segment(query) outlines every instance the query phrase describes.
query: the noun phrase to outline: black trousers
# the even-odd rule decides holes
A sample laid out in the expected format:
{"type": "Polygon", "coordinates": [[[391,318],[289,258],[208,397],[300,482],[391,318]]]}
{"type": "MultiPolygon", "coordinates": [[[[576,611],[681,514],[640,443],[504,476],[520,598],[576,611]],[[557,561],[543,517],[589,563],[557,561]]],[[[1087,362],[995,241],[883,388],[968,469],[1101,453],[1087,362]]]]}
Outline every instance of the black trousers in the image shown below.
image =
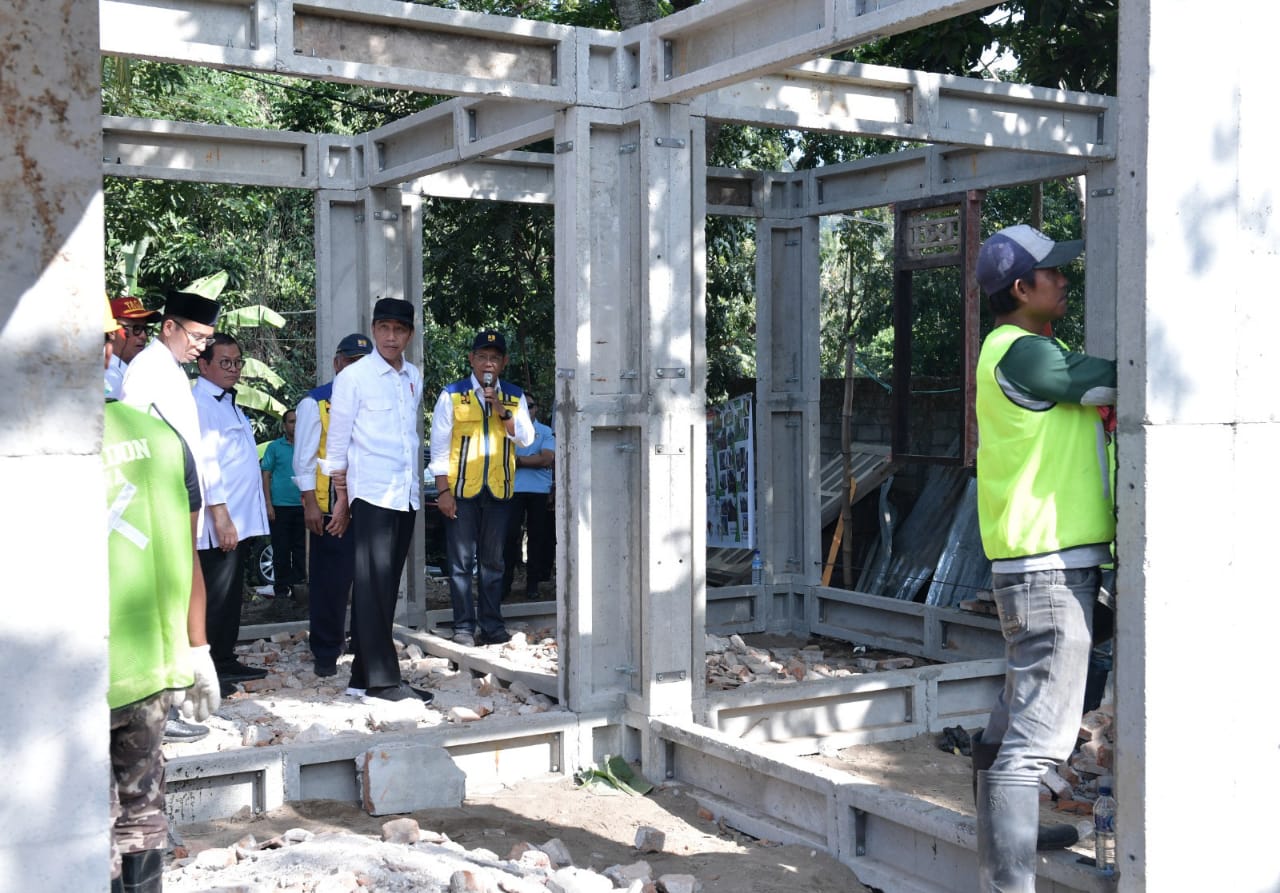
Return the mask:
{"type": "Polygon", "coordinates": [[[520,560],[522,532],[528,535],[528,553],[526,567],[526,592],[536,593],[538,583],[550,579],[554,553],[554,543],[551,514],[547,508],[548,493],[514,493],[504,552],[504,568],[501,591],[504,599],[510,593],[514,569],[520,560]]]}
{"type": "Polygon", "coordinates": [[[199,550],[198,554],[206,586],[206,630],[215,669],[222,669],[235,663],[236,659],[234,650],[239,634],[244,584],[244,572],[248,543],[242,540],[235,548],[226,552],[217,548],[199,550]]]}
{"type": "Polygon", "coordinates": [[[352,630],[355,648],[350,685],[355,688],[379,688],[399,685],[401,678],[392,632],[400,579],[409,550],[417,512],[385,509],[356,498],[351,504],[354,539],[354,579],[352,593],[352,630]]]}
{"type": "MultiPolygon", "coordinates": [[[[316,662],[324,664],[335,662],[342,652],[346,637],[346,612],[354,574],[355,538],[353,525],[349,525],[345,535],[340,537],[325,533],[321,535],[309,534],[310,549],[309,568],[309,595],[310,647],[316,662]]],[[[325,515],[323,521],[327,524],[331,516],[325,515]]]]}
{"type": "Polygon", "coordinates": [[[501,612],[504,565],[503,554],[512,508],[511,500],[498,500],[486,491],[476,497],[456,499],[457,511],[455,519],[445,521],[449,569],[449,581],[455,631],[479,632],[482,636],[494,636],[506,630],[501,612]],[[477,562],[479,567],[478,614],[472,600],[472,574],[477,562]]]}
{"type": "Polygon", "coordinates": [[[275,520],[270,522],[270,533],[273,552],[274,586],[276,595],[288,595],[290,584],[301,583],[306,579],[304,571],[306,566],[306,540],[302,506],[274,506],[275,520]]]}

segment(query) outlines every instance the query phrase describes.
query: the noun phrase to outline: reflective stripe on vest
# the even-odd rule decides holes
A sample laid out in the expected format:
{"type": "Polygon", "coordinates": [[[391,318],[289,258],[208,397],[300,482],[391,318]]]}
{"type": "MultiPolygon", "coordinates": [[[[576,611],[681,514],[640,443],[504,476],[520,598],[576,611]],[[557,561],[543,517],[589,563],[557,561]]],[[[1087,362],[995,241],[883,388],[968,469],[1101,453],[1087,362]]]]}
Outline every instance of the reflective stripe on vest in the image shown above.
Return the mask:
{"type": "MultiPolygon", "coordinates": [[[[513,443],[506,435],[505,424],[494,415],[486,414],[484,405],[472,390],[470,379],[464,379],[447,386],[453,406],[449,472],[449,487],[457,498],[474,498],[486,489],[497,499],[510,499],[513,494],[516,457],[513,443]]],[[[502,406],[513,413],[517,411],[522,391],[504,382],[500,396],[502,406]]]]}

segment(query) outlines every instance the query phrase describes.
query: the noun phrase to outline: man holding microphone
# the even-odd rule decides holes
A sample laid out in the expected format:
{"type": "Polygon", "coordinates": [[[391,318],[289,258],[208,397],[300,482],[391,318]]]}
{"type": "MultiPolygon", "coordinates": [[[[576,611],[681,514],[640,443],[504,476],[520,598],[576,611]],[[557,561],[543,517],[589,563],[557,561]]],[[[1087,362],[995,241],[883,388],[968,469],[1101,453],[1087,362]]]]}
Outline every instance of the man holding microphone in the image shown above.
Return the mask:
{"type": "Polygon", "coordinates": [[[508,362],[505,337],[495,330],[479,331],[468,355],[472,375],[447,385],[436,399],[431,430],[429,472],[437,479],[439,509],[446,519],[447,557],[453,616],[453,641],[464,646],[504,643],[510,639],[501,614],[504,548],[514,492],[516,446],[527,447],[534,440],[534,429],[521,388],[499,379],[508,362]],[[470,594],[473,564],[479,564],[478,612],[470,594]]]}

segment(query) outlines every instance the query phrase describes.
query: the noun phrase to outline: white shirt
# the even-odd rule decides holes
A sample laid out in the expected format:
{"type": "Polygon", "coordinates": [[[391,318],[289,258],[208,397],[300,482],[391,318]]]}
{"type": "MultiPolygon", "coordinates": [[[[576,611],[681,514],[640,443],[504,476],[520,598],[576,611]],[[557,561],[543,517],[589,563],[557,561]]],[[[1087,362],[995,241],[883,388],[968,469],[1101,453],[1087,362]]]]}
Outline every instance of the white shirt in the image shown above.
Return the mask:
{"type": "Polygon", "coordinates": [[[113,353],[104,372],[105,396],[119,399],[122,389],[123,378],[128,365],[113,353]]]}
{"type": "Polygon", "coordinates": [[[322,430],[318,402],[309,396],[302,399],[296,409],[295,444],[293,455],[293,480],[300,492],[307,492],[316,490],[316,472],[322,430]]]}
{"type": "MultiPolygon", "coordinates": [[[[239,540],[269,534],[259,461],[251,424],[234,402],[234,396],[229,393],[219,399],[224,390],[202,377],[196,380],[193,393],[202,435],[202,462],[205,480],[204,497],[206,514],[211,506],[225,504],[239,540]]],[[[218,549],[218,537],[210,514],[196,544],[199,549],[218,549]]]]}
{"type": "MultiPolygon", "coordinates": [[[[144,411],[162,416],[182,437],[192,453],[199,473],[202,496],[206,496],[202,454],[200,425],[189,378],[163,340],[155,338],[127,365],[121,386],[120,401],[144,411]]],[[[198,514],[197,537],[202,533],[204,526],[204,512],[198,514]]],[[[209,504],[207,496],[202,501],[209,504]]]]}
{"type": "Polygon", "coordinates": [[[320,468],[329,475],[345,470],[347,474],[348,500],[360,499],[379,507],[396,510],[418,510],[420,503],[420,410],[422,395],[422,372],[406,360],[397,371],[376,351],[360,361],[343,369],[334,380],[325,458],[320,461],[320,468]]]}
{"type": "MultiPolygon", "coordinates": [[[[430,461],[428,472],[434,477],[445,476],[449,474],[453,420],[453,401],[447,389],[442,389],[433,411],[430,441],[430,461]]],[[[506,436],[521,447],[528,447],[534,440],[535,430],[523,396],[521,395],[515,417],[514,432],[506,436]]],[[[479,405],[486,405],[482,386],[473,373],[470,380],[479,405]]],[[[493,385],[499,393],[503,392],[500,379],[493,385]]]]}

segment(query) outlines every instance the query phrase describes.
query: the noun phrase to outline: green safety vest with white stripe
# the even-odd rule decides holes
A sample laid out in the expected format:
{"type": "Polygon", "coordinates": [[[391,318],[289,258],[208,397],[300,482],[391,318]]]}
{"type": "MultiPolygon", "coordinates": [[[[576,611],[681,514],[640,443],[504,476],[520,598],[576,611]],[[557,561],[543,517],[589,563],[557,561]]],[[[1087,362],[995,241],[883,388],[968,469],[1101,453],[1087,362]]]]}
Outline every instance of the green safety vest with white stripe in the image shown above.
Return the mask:
{"type": "Polygon", "coordinates": [[[988,559],[994,560],[1042,555],[1085,545],[1108,544],[1114,539],[1115,524],[1106,434],[1095,406],[1056,402],[1039,411],[1021,407],[1006,395],[997,379],[997,366],[1015,341],[1029,334],[1020,327],[1004,324],[985,338],[978,360],[976,405],[979,439],[977,458],[978,509],[982,542],[988,559]]]}
{"type": "Polygon", "coordinates": [[[184,447],[180,437],[165,421],[113,400],[106,404],[102,456],[108,514],[107,542],[109,565],[109,676],[108,705],[113,709],[135,703],[164,690],[188,688],[194,681],[187,630],[187,617],[192,581],[193,550],[189,496],[185,483],[184,447]]]}

